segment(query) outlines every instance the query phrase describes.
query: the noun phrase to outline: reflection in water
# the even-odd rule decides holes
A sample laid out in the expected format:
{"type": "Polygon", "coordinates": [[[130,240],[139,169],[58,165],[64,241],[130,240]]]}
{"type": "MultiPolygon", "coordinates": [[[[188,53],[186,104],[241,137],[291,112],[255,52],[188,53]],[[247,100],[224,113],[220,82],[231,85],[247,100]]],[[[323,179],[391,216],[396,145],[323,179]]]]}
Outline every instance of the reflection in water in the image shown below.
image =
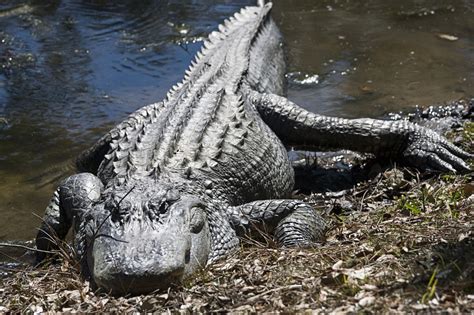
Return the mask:
{"type": "Polygon", "coordinates": [[[307,86],[295,85],[289,92],[289,96],[299,103],[321,113],[351,117],[372,116],[379,117],[391,111],[410,108],[416,105],[426,105],[445,102],[465,96],[473,96],[474,62],[474,26],[472,1],[421,0],[385,1],[376,0],[360,1],[294,1],[278,1],[278,13],[274,14],[284,33],[289,48],[290,72],[301,71],[319,75],[319,86],[307,86]],[[439,34],[455,35],[459,39],[452,42],[439,38],[439,34]]]}
{"type": "MultiPolygon", "coordinates": [[[[34,236],[38,220],[32,213],[41,214],[58,180],[73,171],[72,162],[74,157],[129,113],[142,106],[162,99],[169,87],[179,80],[200,45],[199,40],[240,7],[255,2],[250,0],[228,1],[192,0],[182,1],[88,0],[26,1],[0,0],[0,218],[0,240],[27,240],[34,236]]],[[[472,3],[468,1],[423,0],[390,2],[381,0],[345,1],[281,0],[276,3],[273,14],[287,41],[289,65],[289,97],[312,110],[321,113],[348,117],[381,116],[388,112],[472,96],[473,92],[474,61],[472,3]],[[453,35],[459,39],[451,41],[440,38],[439,34],[453,35]]]]}

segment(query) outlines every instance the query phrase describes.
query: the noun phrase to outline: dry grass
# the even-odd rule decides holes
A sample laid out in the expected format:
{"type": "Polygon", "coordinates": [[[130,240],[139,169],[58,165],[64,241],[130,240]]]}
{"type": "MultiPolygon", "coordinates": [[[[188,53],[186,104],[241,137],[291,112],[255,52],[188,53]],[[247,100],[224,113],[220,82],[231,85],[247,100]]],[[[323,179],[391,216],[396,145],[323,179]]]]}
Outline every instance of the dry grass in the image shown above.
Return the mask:
{"type": "Polygon", "coordinates": [[[331,228],[325,243],[310,249],[279,249],[270,244],[244,243],[240,252],[207,268],[180,286],[171,288],[166,292],[134,297],[115,297],[93,291],[80,277],[74,261],[63,259],[62,263],[35,269],[27,268],[17,271],[3,281],[0,287],[0,312],[74,311],[85,312],[123,312],[127,311],[154,312],[218,312],[237,311],[260,312],[290,312],[312,310],[320,312],[361,312],[365,313],[432,312],[470,313],[474,311],[474,185],[472,175],[446,175],[424,178],[412,171],[395,167],[381,172],[375,177],[339,194],[315,194],[301,197],[311,203],[331,220],[331,228]]]}

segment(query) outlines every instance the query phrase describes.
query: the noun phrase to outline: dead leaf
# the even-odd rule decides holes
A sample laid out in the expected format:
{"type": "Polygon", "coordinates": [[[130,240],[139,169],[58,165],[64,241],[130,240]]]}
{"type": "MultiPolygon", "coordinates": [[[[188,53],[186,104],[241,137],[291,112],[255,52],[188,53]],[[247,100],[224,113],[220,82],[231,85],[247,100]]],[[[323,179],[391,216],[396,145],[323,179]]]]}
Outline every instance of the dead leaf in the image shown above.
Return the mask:
{"type": "Polygon", "coordinates": [[[375,301],[375,297],[373,296],[367,296],[359,300],[358,304],[362,307],[366,307],[372,305],[375,301]]]}

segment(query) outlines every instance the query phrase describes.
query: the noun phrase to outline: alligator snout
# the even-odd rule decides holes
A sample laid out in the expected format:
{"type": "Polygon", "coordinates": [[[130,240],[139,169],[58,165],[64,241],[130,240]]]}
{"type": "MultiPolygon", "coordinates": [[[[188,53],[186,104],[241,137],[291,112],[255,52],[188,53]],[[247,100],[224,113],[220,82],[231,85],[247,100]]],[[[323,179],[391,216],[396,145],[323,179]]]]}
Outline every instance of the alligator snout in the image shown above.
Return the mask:
{"type": "Polygon", "coordinates": [[[179,283],[182,279],[185,273],[186,264],[189,260],[190,251],[190,247],[183,244],[184,246],[177,247],[176,242],[172,248],[155,247],[154,249],[147,252],[143,251],[130,251],[125,255],[123,250],[120,255],[108,255],[106,257],[95,259],[94,270],[94,279],[97,285],[114,294],[140,294],[166,288],[175,283],[179,283]]]}
{"type": "Polygon", "coordinates": [[[176,265],[168,265],[159,272],[155,270],[147,271],[147,270],[137,273],[137,271],[131,272],[124,272],[124,270],[112,268],[103,271],[95,275],[95,281],[102,289],[115,295],[121,295],[130,294],[135,295],[148,293],[157,290],[166,289],[171,285],[180,282],[183,277],[185,268],[184,264],[182,265],[174,264],[176,265]]]}
{"type": "Polygon", "coordinates": [[[173,284],[181,281],[185,273],[186,266],[189,261],[191,246],[191,238],[189,234],[179,233],[169,227],[160,231],[148,230],[146,234],[139,233],[135,234],[131,233],[123,240],[108,238],[100,238],[95,242],[93,260],[93,276],[97,285],[105,290],[114,294],[140,294],[166,288],[173,284]]]}

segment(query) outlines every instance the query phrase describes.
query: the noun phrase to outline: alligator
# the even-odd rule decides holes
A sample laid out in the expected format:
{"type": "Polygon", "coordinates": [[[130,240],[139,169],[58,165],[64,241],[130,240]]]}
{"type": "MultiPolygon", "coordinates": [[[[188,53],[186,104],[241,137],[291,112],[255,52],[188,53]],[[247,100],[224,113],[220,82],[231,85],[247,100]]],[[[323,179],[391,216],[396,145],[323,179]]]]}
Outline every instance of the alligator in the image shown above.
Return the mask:
{"type": "Polygon", "coordinates": [[[285,61],[282,37],[270,15],[272,4],[260,0],[257,5],[243,8],[209,35],[181,81],[170,90],[164,100],[139,109],[101,138],[77,159],[78,173],[65,179],[56,190],[47,208],[36,239],[38,262],[42,261],[58,239],[64,239],[69,230],[73,228],[73,242],[83,275],[98,287],[114,294],[140,294],[167,288],[174,283],[178,283],[198,270],[238,249],[242,236],[264,228],[280,246],[313,246],[324,240],[328,224],[308,203],[290,198],[294,183],[294,171],[288,158],[287,147],[308,150],[346,149],[372,153],[380,157],[401,160],[417,167],[428,167],[439,171],[460,172],[470,170],[464,159],[472,156],[433,131],[406,121],[388,121],[365,118],[349,119],[322,116],[309,112],[283,97],[285,90],[285,61]]]}

